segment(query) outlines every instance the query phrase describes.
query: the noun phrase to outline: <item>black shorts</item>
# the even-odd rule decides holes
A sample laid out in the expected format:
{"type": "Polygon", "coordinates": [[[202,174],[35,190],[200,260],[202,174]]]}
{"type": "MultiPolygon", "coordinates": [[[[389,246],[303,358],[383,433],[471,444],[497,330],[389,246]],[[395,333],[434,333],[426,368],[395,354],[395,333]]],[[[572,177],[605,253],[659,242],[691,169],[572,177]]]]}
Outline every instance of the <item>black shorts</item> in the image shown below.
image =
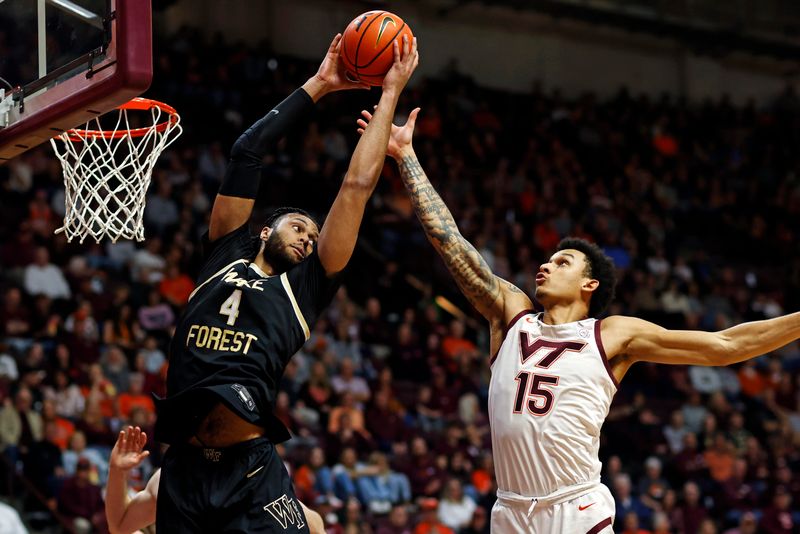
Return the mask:
{"type": "Polygon", "coordinates": [[[275,451],[274,446],[267,438],[260,438],[222,449],[206,449],[185,445],[173,445],[167,451],[163,460],[161,477],[158,491],[156,529],[159,533],[207,533],[211,534],[258,533],[309,533],[307,522],[301,506],[295,496],[290,477],[281,459],[275,451]]]}

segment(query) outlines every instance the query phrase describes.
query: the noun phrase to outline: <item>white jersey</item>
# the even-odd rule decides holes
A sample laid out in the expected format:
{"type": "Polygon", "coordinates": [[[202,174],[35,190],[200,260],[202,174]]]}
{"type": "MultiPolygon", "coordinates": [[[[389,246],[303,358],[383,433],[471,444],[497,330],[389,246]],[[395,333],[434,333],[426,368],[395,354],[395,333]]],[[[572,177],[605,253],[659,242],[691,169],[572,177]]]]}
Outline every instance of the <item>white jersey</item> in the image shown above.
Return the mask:
{"type": "Polygon", "coordinates": [[[598,455],[600,431],[617,388],[600,339],[600,321],[590,319],[559,325],[547,325],[541,321],[541,315],[530,311],[521,312],[510,324],[504,340],[493,362],[488,402],[494,461],[499,494],[507,493],[536,498],[553,498],[575,489],[590,487],[599,483],[601,467],[598,455]]]}

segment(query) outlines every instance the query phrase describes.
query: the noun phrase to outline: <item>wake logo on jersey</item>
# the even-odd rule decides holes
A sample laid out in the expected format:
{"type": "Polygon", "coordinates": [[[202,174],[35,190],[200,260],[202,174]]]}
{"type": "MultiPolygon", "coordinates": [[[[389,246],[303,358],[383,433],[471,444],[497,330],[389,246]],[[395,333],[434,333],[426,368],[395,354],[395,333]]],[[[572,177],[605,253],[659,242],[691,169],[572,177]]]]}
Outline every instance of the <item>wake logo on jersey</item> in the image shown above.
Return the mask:
{"type": "Polygon", "coordinates": [[[261,278],[253,280],[249,280],[239,277],[237,272],[232,269],[223,276],[222,281],[228,284],[232,284],[238,287],[246,287],[264,292],[263,284],[267,282],[267,279],[261,278]]]}
{"type": "Polygon", "coordinates": [[[305,520],[304,515],[295,499],[285,494],[262,508],[267,512],[281,525],[284,530],[288,529],[290,525],[295,526],[299,531],[305,527],[305,520]]]}

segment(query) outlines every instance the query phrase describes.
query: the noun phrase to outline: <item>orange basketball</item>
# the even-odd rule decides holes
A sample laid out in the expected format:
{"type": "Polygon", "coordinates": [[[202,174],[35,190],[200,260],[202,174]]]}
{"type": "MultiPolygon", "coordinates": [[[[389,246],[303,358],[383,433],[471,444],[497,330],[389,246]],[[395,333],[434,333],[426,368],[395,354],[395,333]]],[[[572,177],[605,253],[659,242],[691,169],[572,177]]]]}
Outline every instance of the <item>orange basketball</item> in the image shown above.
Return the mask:
{"type": "Polygon", "coordinates": [[[407,34],[409,41],[409,47],[413,38],[411,30],[400,17],[390,12],[384,11],[370,11],[357,16],[345,29],[342,40],[341,55],[346,71],[347,77],[353,81],[359,81],[375,86],[380,86],[385,75],[391,67],[393,62],[393,42],[396,38],[402,48],[402,36],[407,34]]]}

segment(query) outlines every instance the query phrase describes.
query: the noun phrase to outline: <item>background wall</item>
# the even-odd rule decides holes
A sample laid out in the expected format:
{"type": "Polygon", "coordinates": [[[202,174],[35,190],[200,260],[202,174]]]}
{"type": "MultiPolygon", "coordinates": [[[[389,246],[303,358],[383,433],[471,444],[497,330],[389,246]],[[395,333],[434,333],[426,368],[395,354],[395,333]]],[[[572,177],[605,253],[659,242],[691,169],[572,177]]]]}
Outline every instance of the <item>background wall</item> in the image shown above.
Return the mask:
{"type": "MultiPolygon", "coordinates": [[[[459,70],[472,76],[483,86],[526,92],[535,82],[547,90],[561,88],[569,97],[590,88],[603,97],[611,94],[624,84],[637,93],[683,95],[695,101],[727,92],[737,104],[752,97],[761,102],[773,97],[783,86],[794,64],[753,56],[733,55],[720,59],[695,55],[675,41],[633,34],[610,28],[596,27],[537,14],[471,4],[440,17],[435,2],[392,2],[389,8],[405,18],[419,38],[423,58],[417,79],[440,72],[455,62],[459,70]],[[436,35],[437,47],[425,47],[436,35]]],[[[228,0],[223,4],[210,0],[181,0],[165,11],[159,22],[170,32],[185,24],[224,34],[231,40],[241,39],[252,44],[268,38],[277,52],[311,59],[319,57],[332,35],[341,30],[358,14],[373,7],[370,2],[309,0],[303,2],[228,0]],[[307,30],[302,32],[295,30],[299,26],[307,30]]]]}

